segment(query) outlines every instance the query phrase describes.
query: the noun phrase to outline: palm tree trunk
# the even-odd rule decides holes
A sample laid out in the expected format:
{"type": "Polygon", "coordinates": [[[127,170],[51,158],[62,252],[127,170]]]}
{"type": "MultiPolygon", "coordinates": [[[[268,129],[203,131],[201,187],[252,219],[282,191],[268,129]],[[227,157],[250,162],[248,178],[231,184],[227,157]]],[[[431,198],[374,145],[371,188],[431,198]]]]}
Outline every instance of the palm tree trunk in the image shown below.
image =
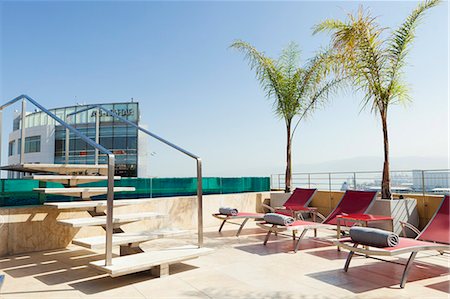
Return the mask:
{"type": "Polygon", "coordinates": [[[384,161],[382,179],[381,194],[383,199],[391,199],[390,179],[389,164],[389,142],[388,138],[387,119],[387,112],[385,111],[381,113],[382,123],[383,134],[384,146],[384,161]]]}
{"type": "Polygon", "coordinates": [[[285,182],[285,192],[287,193],[291,191],[292,168],[291,155],[291,121],[286,122],[287,136],[286,157],[286,161],[285,182]]]}

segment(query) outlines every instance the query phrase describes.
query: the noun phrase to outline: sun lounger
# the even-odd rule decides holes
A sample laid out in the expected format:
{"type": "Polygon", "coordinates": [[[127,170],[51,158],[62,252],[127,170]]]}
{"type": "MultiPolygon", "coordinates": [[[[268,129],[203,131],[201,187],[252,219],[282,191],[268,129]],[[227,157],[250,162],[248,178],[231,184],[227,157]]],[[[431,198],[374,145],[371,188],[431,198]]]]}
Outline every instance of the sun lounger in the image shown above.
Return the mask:
{"type": "MultiPolygon", "coordinates": [[[[323,219],[323,223],[319,223],[311,221],[304,221],[302,220],[296,221],[291,225],[287,226],[283,226],[271,223],[265,222],[258,223],[257,225],[263,229],[268,231],[263,245],[266,245],[271,233],[276,233],[284,231],[292,231],[294,240],[295,240],[295,235],[297,231],[303,231],[294,247],[294,251],[297,252],[299,244],[303,237],[309,229],[313,229],[316,237],[316,230],[320,228],[326,228],[331,229],[336,227],[338,215],[347,214],[365,214],[372,206],[376,197],[376,191],[359,191],[347,190],[335,208],[326,218],[317,213],[323,219]]],[[[344,223],[344,227],[346,225],[350,226],[355,223],[347,224],[344,223]]]]}
{"type": "Polygon", "coordinates": [[[212,214],[212,216],[220,220],[222,220],[222,222],[219,228],[220,233],[224,225],[227,221],[232,224],[235,224],[240,226],[235,236],[239,236],[243,228],[249,219],[258,220],[263,220],[264,214],[260,213],[253,213],[239,212],[235,215],[226,215],[218,213],[212,214]],[[241,224],[237,223],[231,222],[228,220],[233,220],[236,219],[244,219],[244,220],[241,224]]]}
{"type": "Polygon", "coordinates": [[[405,266],[399,287],[404,288],[410,270],[414,260],[418,252],[426,250],[438,250],[442,255],[443,251],[450,250],[449,210],[450,208],[449,201],[449,197],[447,194],[442,201],[439,207],[427,225],[422,232],[420,232],[416,239],[405,238],[403,237],[399,238],[399,244],[393,247],[376,248],[372,247],[368,248],[358,247],[360,245],[366,245],[352,242],[351,238],[347,238],[336,241],[335,244],[342,248],[349,249],[349,253],[344,267],[344,271],[347,272],[352,258],[355,252],[363,254],[367,256],[393,256],[406,253],[410,253],[410,256],[405,266]]]}
{"type": "Polygon", "coordinates": [[[285,203],[284,203],[282,207],[273,207],[263,204],[262,205],[274,213],[277,213],[296,218],[296,219],[300,218],[300,219],[304,220],[303,213],[310,213],[312,216],[312,218],[315,218],[315,213],[317,212],[317,208],[313,207],[308,207],[314,196],[318,189],[312,189],[296,188],[292,194],[285,203]]]}

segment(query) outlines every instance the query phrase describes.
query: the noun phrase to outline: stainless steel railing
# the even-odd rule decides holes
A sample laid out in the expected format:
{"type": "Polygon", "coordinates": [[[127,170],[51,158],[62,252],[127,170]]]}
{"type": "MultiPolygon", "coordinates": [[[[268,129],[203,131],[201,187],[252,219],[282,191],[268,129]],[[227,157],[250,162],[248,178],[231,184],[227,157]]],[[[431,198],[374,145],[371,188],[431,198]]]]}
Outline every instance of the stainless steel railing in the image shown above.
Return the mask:
{"type": "MultiPolygon", "coordinates": [[[[105,263],[107,266],[111,265],[112,257],[112,242],[113,220],[113,215],[114,185],[114,180],[115,158],[114,154],[110,151],[96,142],[95,142],[69,124],[58,117],[29,96],[25,95],[21,95],[0,106],[1,113],[4,109],[22,99],[21,124],[21,147],[20,164],[24,164],[25,142],[26,138],[25,133],[26,105],[26,100],[45,113],[55,121],[77,136],[89,145],[108,156],[107,165],[108,165],[107,182],[107,199],[106,232],[105,263]]],[[[1,139],[1,122],[0,124],[0,141],[1,139]]],[[[0,160],[1,162],[1,155],[0,160]]]]}
{"type": "MultiPolygon", "coordinates": [[[[95,105],[90,105],[83,109],[70,113],[66,115],[67,118],[73,115],[93,109],[96,109],[96,140],[98,140],[99,132],[99,111],[101,110],[114,117],[150,136],[165,144],[186,155],[196,160],[197,184],[197,195],[198,217],[198,247],[203,247],[203,207],[202,196],[203,192],[202,187],[202,162],[200,157],[174,144],[151,132],[143,128],[123,117],[111,110],[107,109],[100,105],[94,104],[95,105]]],[[[69,135],[66,129],[66,144],[65,142],[66,163],[68,163],[69,141],[69,135]]],[[[98,153],[96,153],[95,161],[98,161],[98,153]]]]}
{"type": "MultiPolygon", "coordinates": [[[[293,173],[292,178],[292,183],[293,187],[317,188],[323,190],[334,191],[350,189],[359,190],[379,190],[381,185],[382,171],[354,171],[352,172],[322,172],[300,173],[293,173]]],[[[391,188],[394,193],[419,193],[424,194],[439,194],[450,193],[450,169],[421,169],[419,170],[394,170],[390,172],[391,176],[391,188]]],[[[271,189],[284,189],[285,179],[285,174],[273,174],[270,176],[271,182],[271,189]]]]}

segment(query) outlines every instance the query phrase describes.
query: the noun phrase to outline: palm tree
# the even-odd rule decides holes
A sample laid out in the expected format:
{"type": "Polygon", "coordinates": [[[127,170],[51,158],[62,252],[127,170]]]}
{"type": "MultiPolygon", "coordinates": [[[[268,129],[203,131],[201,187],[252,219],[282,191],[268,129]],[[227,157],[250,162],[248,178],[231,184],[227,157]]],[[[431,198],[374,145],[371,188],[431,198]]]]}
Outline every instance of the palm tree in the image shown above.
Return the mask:
{"type": "Polygon", "coordinates": [[[391,32],[387,38],[383,36],[385,28],[381,27],[376,18],[361,7],[356,15],[349,14],[345,22],[333,19],[329,19],[315,26],[314,33],[323,32],[330,32],[332,37],[332,48],[335,52],[333,55],[340,71],[339,75],[344,75],[350,77],[355,88],[364,93],[363,108],[369,106],[373,112],[380,114],[382,126],[384,145],[384,160],[381,191],[383,198],[391,198],[389,167],[389,147],[387,118],[389,106],[409,101],[408,89],[402,71],[406,63],[407,54],[415,37],[415,30],[425,11],[439,4],[440,0],[429,0],[419,4],[399,27],[391,32]]]}
{"type": "Polygon", "coordinates": [[[298,66],[300,53],[298,47],[295,43],[290,43],[282,52],[279,58],[275,60],[266,56],[248,43],[238,40],[233,43],[230,47],[234,48],[244,53],[245,57],[248,61],[251,69],[256,72],[256,76],[264,91],[268,99],[273,99],[273,105],[275,114],[285,122],[287,136],[286,151],[285,192],[291,192],[292,167],[291,152],[292,139],[300,121],[327,99],[329,93],[333,91],[337,83],[342,81],[337,79],[326,81],[329,68],[329,60],[326,52],[319,54],[315,57],[307,62],[303,68],[298,66]]]}

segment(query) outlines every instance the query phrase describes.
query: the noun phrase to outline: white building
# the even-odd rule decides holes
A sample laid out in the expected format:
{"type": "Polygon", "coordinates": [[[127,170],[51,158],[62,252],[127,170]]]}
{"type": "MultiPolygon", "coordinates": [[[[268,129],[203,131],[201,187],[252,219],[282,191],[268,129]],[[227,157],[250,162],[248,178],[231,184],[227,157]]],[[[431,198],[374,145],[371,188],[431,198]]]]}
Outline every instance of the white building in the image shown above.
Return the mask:
{"type": "MultiPolygon", "coordinates": [[[[148,177],[148,136],[133,127],[104,112],[99,113],[99,143],[114,153],[116,157],[116,174],[125,177],[148,177]]],[[[25,120],[25,152],[23,161],[29,163],[53,163],[58,164],[65,163],[65,129],[43,112],[27,113],[25,120]]],[[[70,134],[69,163],[74,164],[94,164],[95,150],[74,134],[70,134]]],[[[78,113],[68,119],[69,123],[82,133],[95,140],[95,129],[96,113],[93,109],[78,113]]],[[[8,164],[11,165],[20,163],[21,135],[21,114],[16,113],[13,123],[13,131],[9,134],[8,157],[8,164]]],[[[115,103],[100,104],[105,108],[111,110],[135,124],[140,125],[139,104],[135,102],[123,102],[115,103]]],[[[79,105],[52,109],[49,110],[63,120],[67,120],[66,115],[86,109],[89,105],[79,105]]],[[[106,163],[106,156],[99,154],[99,164],[106,163]]],[[[11,173],[7,176],[12,177],[18,174],[11,173]]]]}

